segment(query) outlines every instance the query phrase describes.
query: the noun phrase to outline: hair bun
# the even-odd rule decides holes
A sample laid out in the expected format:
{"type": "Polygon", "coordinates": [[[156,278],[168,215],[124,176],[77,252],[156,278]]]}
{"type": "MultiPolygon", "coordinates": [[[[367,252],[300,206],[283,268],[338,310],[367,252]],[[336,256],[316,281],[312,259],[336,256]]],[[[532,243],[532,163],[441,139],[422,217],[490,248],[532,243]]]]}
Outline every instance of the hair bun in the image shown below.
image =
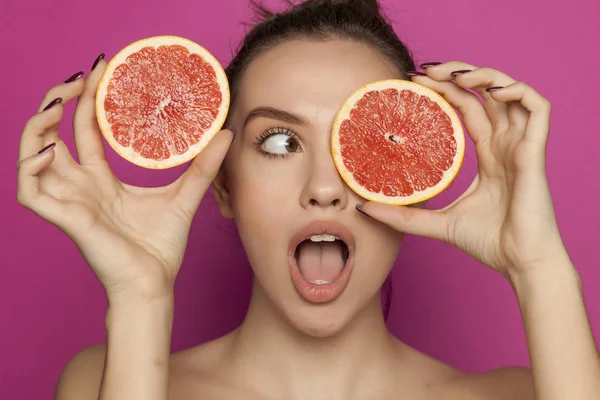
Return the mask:
{"type": "Polygon", "coordinates": [[[335,3],[337,2],[342,4],[346,4],[357,7],[362,9],[366,12],[371,15],[375,15],[375,14],[379,15],[381,10],[380,5],[378,0],[341,0],[337,1],[333,0],[331,1],[335,3]]]}
{"type": "MultiPolygon", "coordinates": [[[[327,8],[345,6],[356,11],[363,13],[367,16],[381,16],[381,8],[378,0],[306,0],[295,3],[290,0],[284,0],[289,6],[286,11],[291,11],[292,12],[310,9],[323,8],[327,8]]],[[[250,4],[256,17],[260,20],[266,20],[276,16],[278,13],[273,11],[262,4],[261,0],[250,0],[250,4]]]]}
{"type": "Polygon", "coordinates": [[[379,15],[380,11],[380,6],[378,0],[307,0],[297,4],[295,7],[302,8],[308,8],[328,6],[345,6],[349,8],[353,8],[362,11],[369,15],[379,15]]]}

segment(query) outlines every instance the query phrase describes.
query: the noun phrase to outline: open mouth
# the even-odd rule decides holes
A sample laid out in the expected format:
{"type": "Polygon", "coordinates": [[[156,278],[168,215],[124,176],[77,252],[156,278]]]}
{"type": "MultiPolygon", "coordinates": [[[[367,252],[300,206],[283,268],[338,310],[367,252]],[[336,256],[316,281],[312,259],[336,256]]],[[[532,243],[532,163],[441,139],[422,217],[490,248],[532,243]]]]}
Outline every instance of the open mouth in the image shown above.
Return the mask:
{"type": "Polygon", "coordinates": [[[313,235],[299,243],[294,253],[294,256],[300,272],[308,282],[318,285],[324,285],[332,283],[338,278],[345,267],[348,259],[349,253],[348,246],[342,239],[335,235],[326,234],[313,235]]]}
{"type": "Polygon", "coordinates": [[[298,231],[291,240],[289,248],[289,264],[292,280],[299,294],[306,300],[311,302],[320,303],[331,301],[341,294],[349,281],[354,261],[355,242],[352,234],[343,224],[333,221],[314,221],[298,231]]]}

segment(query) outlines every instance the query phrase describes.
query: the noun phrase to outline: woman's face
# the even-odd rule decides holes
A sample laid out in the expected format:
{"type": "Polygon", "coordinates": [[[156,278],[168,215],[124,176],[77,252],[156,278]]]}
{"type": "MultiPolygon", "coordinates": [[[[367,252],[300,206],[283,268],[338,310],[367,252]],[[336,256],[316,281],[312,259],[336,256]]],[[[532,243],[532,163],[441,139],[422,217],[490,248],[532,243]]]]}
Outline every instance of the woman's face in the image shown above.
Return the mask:
{"type": "Polygon", "coordinates": [[[311,40],[287,41],[261,54],[250,63],[241,80],[235,103],[229,119],[238,133],[228,154],[225,171],[216,179],[214,189],[224,214],[234,218],[255,275],[257,295],[262,296],[297,329],[313,336],[329,336],[341,330],[368,304],[379,303],[379,291],[394,262],[402,240],[402,235],[358,212],[354,205],[363,200],[348,188],[339,175],[334,165],[330,148],[331,129],[337,112],[350,94],[363,85],[374,81],[400,77],[389,62],[376,50],[366,45],[346,40],[315,41],[311,40]]]}

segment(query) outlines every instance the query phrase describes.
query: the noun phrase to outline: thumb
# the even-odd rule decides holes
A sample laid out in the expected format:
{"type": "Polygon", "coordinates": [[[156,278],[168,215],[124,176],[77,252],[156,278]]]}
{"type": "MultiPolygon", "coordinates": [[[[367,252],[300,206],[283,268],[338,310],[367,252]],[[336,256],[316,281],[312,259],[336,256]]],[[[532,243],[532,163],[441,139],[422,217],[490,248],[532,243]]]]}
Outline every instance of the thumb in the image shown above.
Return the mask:
{"type": "Polygon", "coordinates": [[[217,174],[225,157],[235,135],[232,130],[223,130],[212,138],[206,148],[202,150],[200,154],[196,156],[185,173],[181,176],[179,188],[176,197],[183,209],[191,214],[195,213],[205,193],[217,174]]]}
{"type": "Polygon", "coordinates": [[[394,229],[401,232],[435,239],[447,242],[448,220],[447,214],[441,211],[428,210],[411,206],[395,206],[381,203],[367,202],[366,204],[358,203],[356,207],[358,211],[389,226],[394,229]]]}

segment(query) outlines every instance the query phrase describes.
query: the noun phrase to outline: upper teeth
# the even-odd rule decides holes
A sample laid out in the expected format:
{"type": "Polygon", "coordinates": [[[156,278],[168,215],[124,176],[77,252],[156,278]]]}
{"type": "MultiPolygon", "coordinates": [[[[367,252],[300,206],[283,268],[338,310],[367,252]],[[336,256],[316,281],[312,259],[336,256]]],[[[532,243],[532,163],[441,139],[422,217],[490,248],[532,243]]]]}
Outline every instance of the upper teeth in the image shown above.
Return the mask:
{"type": "Polygon", "coordinates": [[[322,234],[320,235],[314,235],[310,237],[310,240],[313,242],[318,242],[325,241],[332,242],[339,238],[333,235],[326,234],[322,234]]]}

